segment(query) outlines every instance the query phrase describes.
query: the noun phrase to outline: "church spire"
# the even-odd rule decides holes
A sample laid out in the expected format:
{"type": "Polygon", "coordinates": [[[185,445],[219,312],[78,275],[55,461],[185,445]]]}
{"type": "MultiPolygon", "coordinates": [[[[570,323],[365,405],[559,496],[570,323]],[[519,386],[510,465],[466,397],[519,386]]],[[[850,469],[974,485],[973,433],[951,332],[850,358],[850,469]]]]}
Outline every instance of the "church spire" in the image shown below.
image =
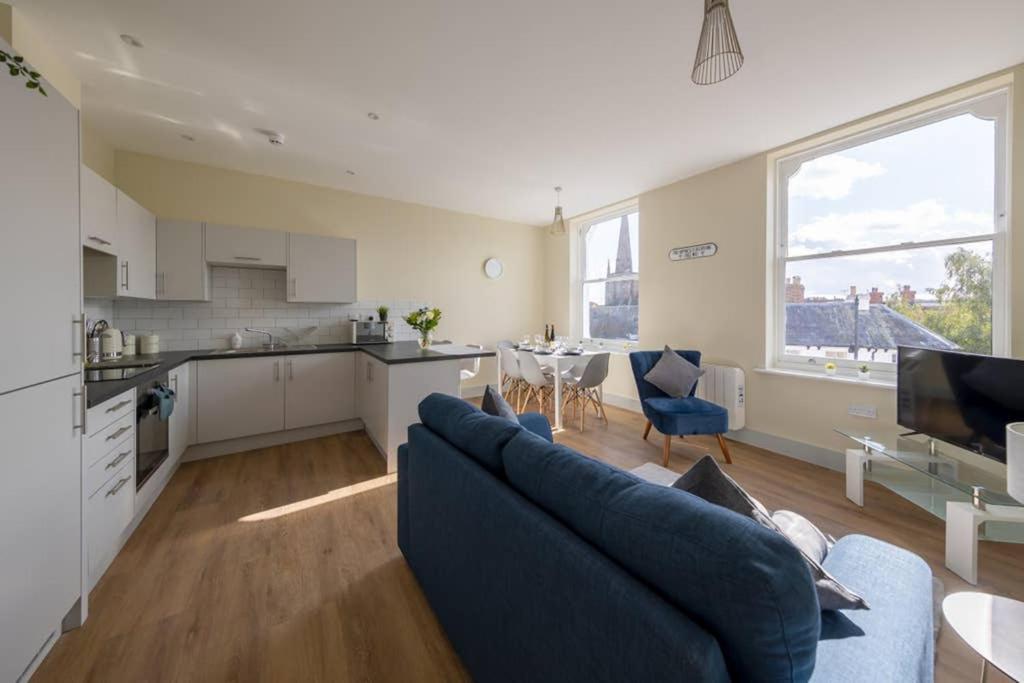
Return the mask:
{"type": "Polygon", "coordinates": [[[615,273],[618,274],[625,274],[634,272],[633,268],[629,235],[629,225],[627,216],[622,216],[620,226],[617,251],[615,273]]]}

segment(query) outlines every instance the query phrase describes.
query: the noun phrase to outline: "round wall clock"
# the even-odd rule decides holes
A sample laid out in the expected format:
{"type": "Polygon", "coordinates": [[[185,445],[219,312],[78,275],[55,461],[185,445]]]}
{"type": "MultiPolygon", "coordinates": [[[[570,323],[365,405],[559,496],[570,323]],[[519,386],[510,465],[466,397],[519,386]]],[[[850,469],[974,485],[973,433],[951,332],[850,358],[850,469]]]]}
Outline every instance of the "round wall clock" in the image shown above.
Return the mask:
{"type": "Polygon", "coordinates": [[[501,277],[503,273],[503,265],[501,261],[496,258],[488,258],[484,264],[484,272],[487,277],[491,279],[497,279],[501,277]]]}

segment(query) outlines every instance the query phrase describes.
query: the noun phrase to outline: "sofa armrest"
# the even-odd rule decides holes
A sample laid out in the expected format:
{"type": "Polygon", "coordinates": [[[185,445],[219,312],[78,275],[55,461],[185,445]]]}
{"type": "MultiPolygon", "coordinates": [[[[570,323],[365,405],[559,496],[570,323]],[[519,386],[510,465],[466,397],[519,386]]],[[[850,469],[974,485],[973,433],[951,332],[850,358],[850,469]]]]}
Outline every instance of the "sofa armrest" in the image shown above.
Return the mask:
{"type": "Polygon", "coordinates": [[[934,657],[932,574],[928,565],[918,556],[906,550],[867,536],[851,535],[838,540],[822,566],[838,580],[864,597],[870,606],[869,610],[822,611],[822,631],[817,652],[817,662],[811,681],[833,682],[851,682],[897,681],[931,683],[933,679],[934,657]]]}
{"type": "Polygon", "coordinates": [[[549,442],[553,442],[553,437],[551,428],[547,417],[539,413],[525,413],[518,416],[519,424],[532,433],[545,439],[549,442]]]}

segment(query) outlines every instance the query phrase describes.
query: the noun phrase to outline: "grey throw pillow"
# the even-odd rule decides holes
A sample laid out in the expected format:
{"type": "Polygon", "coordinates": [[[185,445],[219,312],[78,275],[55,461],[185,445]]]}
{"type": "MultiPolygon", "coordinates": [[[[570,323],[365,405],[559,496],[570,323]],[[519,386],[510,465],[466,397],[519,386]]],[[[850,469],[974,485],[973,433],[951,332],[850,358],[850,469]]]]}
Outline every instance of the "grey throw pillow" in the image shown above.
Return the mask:
{"type": "Polygon", "coordinates": [[[812,523],[804,517],[795,512],[784,510],[778,510],[771,515],[772,520],[783,534],[807,556],[819,563],[823,562],[834,543],[833,539],[822,532],[812,523]]]}
{"type": "MultiPolygon", "coordinates": [[[[765,506],[751,496],[719,467],[712,456],[705,456],[675,482],[674,487],[753,519],[763,526],[781,534],[793,542],[773,519],[765,506]]],[[[794,543],[806,562],[811,574],[822,610],[853,609],[869,609],[868,604],[862,597],[845,587],[825,571],[818,560],[798,544],[794,543]]]]}
{"type": "Polygon", "coordinates": [[[669,346],[665,346],[662,356],[650,371],[644,375],[644,379],[671,397],[678,398],[688,396],[699,378],[704,375],[705,371],[696,366],[672,350],[669,346]]]}
{"type": "Polygon", "coordinates": [[[510,405],[499,392],[494,389],[491,385],[487,385],[482,399],[481,406],[482,411],[487,414],[502,417],[514,421],[518,421],[517,415],[510,405]]]}

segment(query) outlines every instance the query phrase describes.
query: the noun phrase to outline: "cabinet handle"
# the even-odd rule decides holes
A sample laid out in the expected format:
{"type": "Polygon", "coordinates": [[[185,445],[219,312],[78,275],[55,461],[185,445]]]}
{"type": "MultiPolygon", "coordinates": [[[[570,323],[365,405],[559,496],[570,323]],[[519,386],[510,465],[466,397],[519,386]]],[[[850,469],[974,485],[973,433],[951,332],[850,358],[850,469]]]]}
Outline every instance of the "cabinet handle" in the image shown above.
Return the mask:
{"type": "Polygon", "coordinates": [[[84,386],[79,389],[72,392],[72,402],[73,410],[72,431],[73,435],[77,431],[84,435],[85,433],[85,418],[86,414],[85,405],[85,390],[84,386]],[[79,403],[76,407],[75,399],[79,399],[79,403]],[[75,424],[76,420],[80,423],[75,424]]]}
{"type": "Polygon", "coordinates": [[[290,380],[294,380],[293,367],[293,362],[290,358],[288,361],[287,359],[288,375],[289,375],[288,379],[290,380]]]}
{"type": "Polygon", "coordinates": [[[122,289],[127,290],[128,288],[128,261],[126,260],[122,262],[123,279],[122,282],[122,289]]]}
{"type": "Polygon", "coordinates": [[[105,497],[109,497],[117,494],[124,485],[131,480],[131,476],[125,477],[119,480],[111,489],[106,492],[105,497]]]}
{"type": "Polygon", "coordinates": [[[291,290],[291,294],[292,298],[297,297],[297,278],[290,278],[291,290]]]}
{"type": "Polygon", "coordinates": [[[106,438],[107,441],[116,439],[124,433],[131,430],[131,426],[126,426],[119,429],[107,437],[106,438]]]}
{"type": "Polygon", "coordinates": [[[102,245],[109,245],[112,243],[109,241],[94,235],[88,235],[88,239],[96,242],[102,245]]]}
{"type": "Polygon", "coordinates": [[[156,273],[155,280],[156,278],[155,288],[158,295],[164,294],[165,290],[165,273],[156,273]]]}
{"type": "Polygon", "coordinates": [[[173,399],[175,403],[178,401],[178,376],[175,374],[170,378],[173,383],[173,388],[175,395],[173,399]]]}
{"type": "Polygon", "coordinates": [[[110,469],[115,467],[127,457],[131,455],[131,450],[120,453],[114,460],[113,460],[105,466],[105,469],[110,469]]]}
{"type": "Polygon", "coordinates": [[[128,405],[131,403],[131,400],[126,400],[120,402],[113,406],[109,408],[104,412],[108,413],[115,412],[128,405]]]}
{"type": "Polygon", "coordinates": [[[235,260],[248,261],[261,261],[262,259],[261,257],[241,256],[235,256],[233,257],[235,260]]]}
{"type": "Polygon", "coordinates": [[[274,365],[274,382],[279,381],[279,362],[275,360],[274,365]]]}
{"type": "Polygon", "coordinates": [[[85,340],[84,342],[85,328],[85,315],[81,314],[72,319],[73,340],[72,351],[73,363],[75,359],[83,359],[85,340]],[[75,327],[81,327],[81,332],[77,331],[75,327]],[[79,348],[83,350],[75,351],[75,348],[79,348]]]}

